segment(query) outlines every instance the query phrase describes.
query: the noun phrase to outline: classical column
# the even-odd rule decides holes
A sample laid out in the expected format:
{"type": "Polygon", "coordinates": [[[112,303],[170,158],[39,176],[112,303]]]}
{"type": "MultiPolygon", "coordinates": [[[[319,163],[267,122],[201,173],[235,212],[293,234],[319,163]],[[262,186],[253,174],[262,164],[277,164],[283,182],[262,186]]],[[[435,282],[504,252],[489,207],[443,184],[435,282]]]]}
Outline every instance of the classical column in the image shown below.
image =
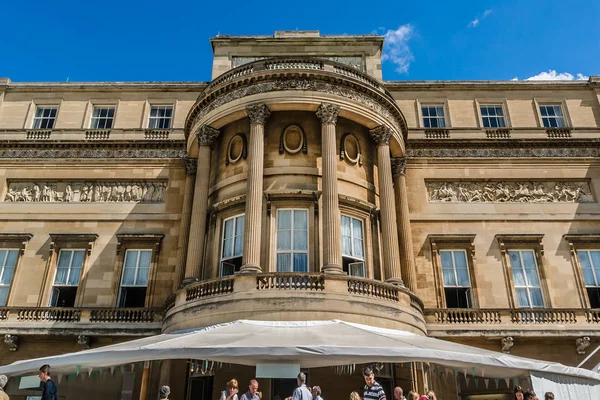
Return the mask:
{"type": "Polygon", "coordinates": [[[178,250],[176,268],[173,290],[177,289],[184,279],[185,267],[188,245],[190,221],[190,217],[192,209],[194,188],[194,183],[197,167],[197,159],[193,158],[186,158],[185,163],[186,177],[185,182],[183,204],[181,213],[180,228],[180,233],[178,241],[178,250]]]}
{"type": "Polygon", "coordinates": [[[207,125],[201,127],[197,134],[197,138],[199,147],[198,160],[190,224],[189,239],[187,245],[187,254],[185,274],[185,282],[191,282],[200,279],[202,272],[202,265],[204,253],[204,247],[208,206],[209,183],[212,146],[219,134],[219,131],[207,125]]]}
{"type": "Polygon", "coordinates": [[[412,235],[410,227],[410,223],[405,172],[406,172],[406,158],[392,158],[392,171],[394,183],[398,230],[401,259],[401,275],[405,284],[412,292],[416,292],[416,270],[413,250],[412,235]]]}
{"type": "Polygon", "coordinates": [[[377,159],[379,182],[379,193],[382,235],[382,244],[384,267],[386,281],[398,285],[402,285],[398,241],[398,237],[393,184],[392,177],[390,152],[389,143],[392,133],[391,129],[385,126],[381,125],[369,131],[371,136],[377,145],[377,159]]]}
{"type": "Polygon", "coordinates": [[[337,177],[336,136],[336,121],[341,107],[326,103],[322,103],[317,110],[316,114],[321,122],[322,151],[322,215],[323,237],[323,261],[322,272],[330,274],[343,274],[341,247],[341,216],[339,211],[337,177]]]}
{"type": "Polygon", "coordinates": [[[245,108],[250,121],[250,133],[248,147],[248,172],[244,234],[243,260],[240,273],[254,273],[261,272],[260,260],[261,244],[261,236],[263,200],[263,175],[264,153],[264,129],[266,121],[270,114],[268,107],[264,104],[259,104],[245,108]]]}

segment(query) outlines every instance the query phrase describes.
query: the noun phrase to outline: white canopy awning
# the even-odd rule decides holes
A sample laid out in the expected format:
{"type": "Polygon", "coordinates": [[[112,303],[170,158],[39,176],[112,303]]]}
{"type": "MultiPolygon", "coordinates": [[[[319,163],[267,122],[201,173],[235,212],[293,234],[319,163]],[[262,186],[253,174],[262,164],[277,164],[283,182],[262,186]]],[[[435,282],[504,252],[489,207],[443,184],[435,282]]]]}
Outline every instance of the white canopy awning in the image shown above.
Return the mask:
{"type": "Polygon", "coordinates": [[[86,369],[129,364],[134,362],[165,359],[195,359],[253,366],[259,363],[296,362],[307,368],[377,362],[429,362],[471,373],[475,367],[475,375],[493,378],[504,378],[530,375],[530,371],[557,374],[593,380],[592,385],[600,384],[600,374],[589,370],[566,366],[562,364],[519,357],[450,342],[402,331],[378,328],[336,320],[328,321],[281,322],[240,320],[234,322],[216,325],[201,329],[160,335],[80,352],[16,362],[0,368],[0,374],[13,376],[36,372],[44,364],[50,364],[53,371],[60,373],[72,373],[78,368],[86,369]]]}

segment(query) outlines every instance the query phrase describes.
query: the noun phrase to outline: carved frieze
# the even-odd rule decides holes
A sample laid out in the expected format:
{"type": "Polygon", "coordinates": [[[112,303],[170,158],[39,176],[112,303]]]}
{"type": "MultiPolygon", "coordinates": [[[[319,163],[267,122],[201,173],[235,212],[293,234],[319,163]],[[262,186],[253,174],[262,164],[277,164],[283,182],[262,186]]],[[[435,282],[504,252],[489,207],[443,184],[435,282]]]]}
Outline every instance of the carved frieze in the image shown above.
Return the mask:
{"type": "Polygon", "coordinates": [[[553,143],[553,146],[525,143],[517,147],[499,146],[493,146],[489,145],[478,147],[472,147],[468,146],[462,147],[423,147],[411,146],[406,149],[406,158],[503,158],[596,158],[600,157],[600,146],[596,143],[588,141],[586,144],[581,143],[579,147],[568,147],[564,146],[560,143],[553,143]]]}
{"type": "Polygon", "coordinates": [[[45,146],[35,147],[22,147],[11,145],[11,148],[0,148],[0,159],[29,159],[27,158],[46,159],[81,158],[92,159],[175,159],[184,158],[188,155],[186,149],[182,146],[177,146],[177,148],[147,148],[127,146],[93,147],[85,147],[69,145],[63,145],[55,143],[49,144],[45,142],[45,146]]]}
{"type": "Polygon", "coordinates": [[[426,183],[428,194],[428,201],[433,202],[455,202],[478,203],[586,203],[595,201],[589,183],[585,181],[460,181],[456,182],[438,181],[431,181],[426,183]]]}
{"type": "MultiPolygon", "coordinates": [[[[343,57],[331,56],[319,56],[317,58],[336,62],[347,65],[356,69],[363,71],[363,61],[361,56],[347,56],[343,57]]],[[[269,58],[271,57],[254,57],[232,56],[232,69],[242,65],[253,62],[269,58]]]]}
{"type": "Polygon", "coordinates": [[[164,203],[167,182],[161,181],[49,181],[21,182],[8,182],[8,190],[4,198],[4,202],[73,202],[77,203],[96,202],[123,202],[146,203],[164,203]]]}

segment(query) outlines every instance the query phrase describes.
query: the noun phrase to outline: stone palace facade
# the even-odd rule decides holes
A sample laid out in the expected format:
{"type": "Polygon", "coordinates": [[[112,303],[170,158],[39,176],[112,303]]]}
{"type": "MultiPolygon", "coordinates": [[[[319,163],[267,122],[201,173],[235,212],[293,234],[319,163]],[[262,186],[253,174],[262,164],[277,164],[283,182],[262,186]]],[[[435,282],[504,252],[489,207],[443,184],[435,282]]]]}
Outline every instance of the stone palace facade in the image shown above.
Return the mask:
{"type": "MultiPolygon", "coordinates": [[[[280,320],[315,320],[336,319],[407,331],[512,354],[578,365],[600,341],[600,76],[584,81],[523,82],[503,81],[382,81],[382,36],[324,36],[312,31],[281,31],[272,36],[221,36],[211,39],[214,56],[211,82],[168,82],[18,83],[0,78],[0,335],[0,363],[94,348],[136,338],[241,319],[280,320]]],[[[67,400],[85,391],[87,399],[138,397],[142,367],[150,367],[154,391],[160,382],[172,385],[172,399],[214,400],[232,376],[244,387],[254,372],[252,368],[182,360],[131,366],[100,377],[85,374],[58,387],[67,400]]],[[[504,398],[511,389],[503,382],[498,386],[448,381],[417,364],[378,365],[378,377],[388,392],[396,383],[407,389],[435,388],[447,399],[504,398]]],[[[325,399],[338,400],[363,387],[362,378],[350,368],[324,368],[308,371],[310,384],[322,386],[325,399]]],[[[260,380],[264,399],[289,396],[290,381],[260,380]]],[[[15,379],[6,388],[12,400],[39,393],[20,389],[15,379]]],[[[589,369],[600,362],[598,353],[583,365],[589,369]]]]}

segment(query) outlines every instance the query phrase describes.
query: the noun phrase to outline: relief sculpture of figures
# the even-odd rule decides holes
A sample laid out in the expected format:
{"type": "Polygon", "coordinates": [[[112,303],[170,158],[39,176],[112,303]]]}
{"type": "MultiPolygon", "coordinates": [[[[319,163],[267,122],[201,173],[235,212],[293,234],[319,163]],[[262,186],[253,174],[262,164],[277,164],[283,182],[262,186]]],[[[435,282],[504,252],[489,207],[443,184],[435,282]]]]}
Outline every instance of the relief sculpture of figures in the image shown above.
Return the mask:
{"type": "Polygon", "coordinates": [[[504,182],[478,181],[448,182],[433,181],[427,182],[428,200],[432,202],[503,203],[587,203],[595,201],[588,182],[584,181],[550,181],[536,182],[508,181],[504,182]]]}
{"type": "Polygon", "coordinates": [[[145,181],[123,182],[108,182],[104,181],[92,182],[88,181],[82,182],[9,182],[7,192],[4,198],[4,202],[58,202],[73,203],[82,202],[123,202],[164,203],[166,194],[167,182],[161,181],[151,182],[145,181]]]}

